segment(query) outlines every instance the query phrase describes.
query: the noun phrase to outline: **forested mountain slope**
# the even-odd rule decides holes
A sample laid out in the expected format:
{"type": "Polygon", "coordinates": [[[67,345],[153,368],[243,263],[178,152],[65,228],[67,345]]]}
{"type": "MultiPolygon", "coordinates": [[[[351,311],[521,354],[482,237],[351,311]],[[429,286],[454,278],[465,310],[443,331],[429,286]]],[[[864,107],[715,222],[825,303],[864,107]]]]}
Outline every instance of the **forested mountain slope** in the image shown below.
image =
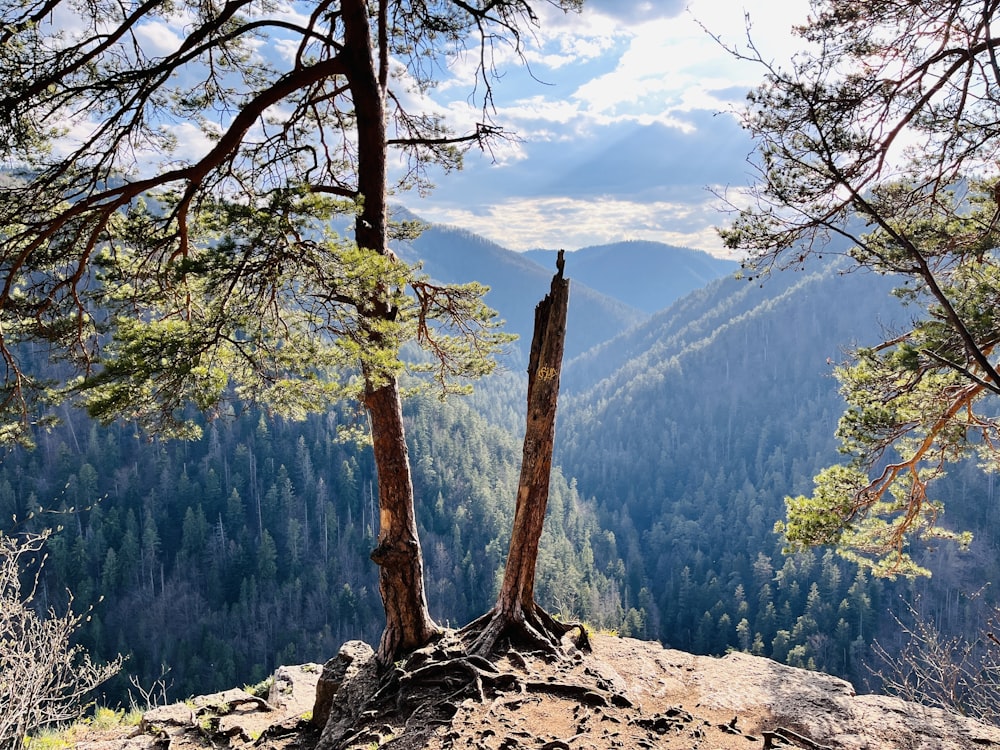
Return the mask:
{"type": "MultiPolygon", "coordinates": [[[[967,596],[996,574],[998,513],[990,486],[974,467],[961,467],[943,489],[951,517],[980,534],[970,554],[936,550],[933,581],[891,586],[870,580],[828,552],[783,558],[771,527],[783,512],[783,496],[809,490],[816,469],[837,459],[832,432],[842,407],[828,360],[839,361],[843,345],[877,338],[874,321],[899,317],[887,280],[818,267],[769,279],[763,286],[731,278],[718,281],[567,365],[556,435],[557,452],[547,528],[540,551],[538,597],[545,608],[703,654],[742,649],[861,680],[872,639],[895,631],[886,611],[902,607],[896,594],[922,593],[932,616],[953,631],[973,632],[984,597],[974,606],[967,596]]],[[[204,439],[191,443],[151,441],[126,424],[103,429],[71,411],[63,425],[40,435],[36,451],[14,449],[0,463],[0,513],[5,529],[60,525],[50,544],[42,604],[59,603],[69,587],[79,607],[96,606],[83,641],[98,656],[129,654],[124,675],[107,689],[110,702],[124,699],[129,673],[148,686],[165,666],[173,698],[261,680],[276,664],[327,659],[347,638],[375,639],[383,623],[374,566],[368,559],[375,533],[374,476],[370,448],[337,439],[337,426],[355,424],[361,415],[347,408],[297,424],[254,412],[208,425],[204,439]]],[[[470,399],[415,398],[405,405],[431,611],[442,623],[461,625],[491,606],[510,531],[524,416],[524,377],[515,369],[484,380],[470,399]]]]}
{"type": "MultiPolygon", "coordinates": [[[[771,298],[787,291],[789,285],[799,280],[794,273],[771,280],[766,288],[734,277],[724,278],[693,292],[652,316],[646,323],[602,343],[570,361],[564,370],[563,387],[573,392],[588,391],[582,402],[592,398],[606,398],[609,392],[630,384],[636,373],[660,366],[689,349],[703,348],[711,344],[717,332],[738,323],[733,318],[738,318],[757,305],[766,304],[771,298]]],[[[793,325],[795,321],[786,321],[786,325],[793,325]]]]}
{"type": "MultiPolygon", "coordinates": [[[[491,288],[486,300],[506,322],[505,330],[519,334],[519,339],[511,348],[520,353],[526,363],[534,322],[534,307],[548,291],[551,277],[555,270],[555,255],[544,267],[526,257],[466,231],[447,227],[431,226],[409,245],[399,249],[404,258],[412,262],[421,261],[426,273],[437,280],[448,283],[462,283],[477,279],[491,288]]],[[[566,357],[572,357],[620,333],[649,316],[622,298],[616,299],[589,287],[584,283],[574,283],[571,290],[566,339],[566,357]]],[[[574,262],[572,254],[568,260],[567,274],[572,280],[574,262]]]]}
{"type": "MultiPolygon", "coordinates": [[[[783,496],[809,492],[813,475],[823,466],[838,460],[833,435],[842,406],[830,365],[843,359],[842,346],[880,340],[877,325],[903,319],[898,303],[889,296],[890,280],[874,275],[841,274],[831,267],[814,267],[804,271],[779,274],[762,284],[725,279],[683,300],[636,329],[573,361],[566,374],[575,391],[565,402],[557,438],[557,460],[584,496],[596,498],[601,526],[614,535],[625,564],[624,602],[633,609],[631,630],[700,653],[719,653],[734,647],[860,679],[868,642],[886,625],[894,628],[886,609],[900,609],[898,596],[911,587],[873,582],[827,551],[783,558],[772,526],[783,514],[783,496]]],[[[982,538],[972,552],[984,567],[977,575],[941,575],[915,586],[933,592],[924,602],[930,607],[972,593],[991,579],[994,559],[982,538]]],[[[985,484],[982,475],[971,469],[955,472],[967,497],[985,484]]],[[[982,529],[986,519],[962,515],[961,501],[947,500],[951,514],[982,529]]],[[[960,555],[944,549],[937,570],[943,573],[960,555]]],[[[964,625],[956,613],[953,625],[977,629],[971,610],[964,625]]],[[[959,492],[954,484],[941,492],[959,492]]]]}
{"type": "MultiPolygon", "coordinates": [[[[673,246],[651,241],[631,240],[582,248],[569,254],[571,266],[567,270],[575,281],[619,300],[627,300],[629,304],[647,313],[654,313],[667,307],[673,302],[719,278],[732,275],[738,270],[739,264],[734,261],[717,258],[703,251],[673,246]]],[[[557,250],[532,250],[524,254],[546,268],[553,266],[557,250]]]]}
{"type": "MultiPolygon", "coordinates": [[[[172,698],[259,681],[281,664],[326,660],[346,639],[376,639],[384,623],[375,567],[367,557],[375,543],[377,507],[371,449],[337,440],[337,424],[349,424],[357,415],[342,411],[299,423],[268,419],[258,412],[208,425],[204,439],[193,443],[148,441],[127,425],[104,429],[71,412],[62,427],[41,436],[36,451],[12,450],[0,466],[0,514],[6,531],[42,525],[62,527],[50,540],[41,605],[62,605],[67,587],[74,593],[78,610],[94,604],[93,616],[83,631],[83,641],[95,656],[129,655],[122,676],[106,686],[108,702],[125,701],[129,674],[148,687],[165,667],[172,698]]],[[[431,611],[442,623],[463,624],[492,605],[494,577],[506,551],[520,459],[520,444],[507,432],[492,426],[460,400],[444,404],[431,397],[408,401],[406,408],[431,611]]],[[[552,485],[551,513],[539,562],[538,594],[553,607],[584,604],[588,618],[611,627],[622,617],[617,587],[601,570],[621,570],[604,557],[594,558],[588,540],[600,536],[593,510],[557,472],[552,485]]]]}

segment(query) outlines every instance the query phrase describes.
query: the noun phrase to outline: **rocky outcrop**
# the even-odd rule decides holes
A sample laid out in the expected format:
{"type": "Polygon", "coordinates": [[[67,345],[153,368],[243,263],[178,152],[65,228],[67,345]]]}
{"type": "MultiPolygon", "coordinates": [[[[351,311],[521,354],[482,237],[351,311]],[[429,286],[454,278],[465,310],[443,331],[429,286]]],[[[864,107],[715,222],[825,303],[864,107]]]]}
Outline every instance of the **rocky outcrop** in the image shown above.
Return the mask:
{"type": "Polygon", "coordinates": [[[329,723],[350,722],[354,715],[354,709],[363,704],[365,696],[374,693],[376,676],[374,652],[371,646],[361,641],[348,641],[341,648],[337,655],[326,663],[318,680],[311,722],[321,731],[329,723]]]}
{"type": "Polygon", "coordinates": [[[764,658],[736,652],[721,659],[687,654],[644,642],[621,639],[616,642],[603,639],[595,647],[595,657],[601,657],[616,670],[639,705],[656,705],[679,698],[695,710],[715,715],[739,717],[737,723],[751,733],[799,736],[785,744],[804,748],[825,747],[847,750],[872,750],[876,748],[904,748],[916,750],[965,750],[1000,746],[1000,729],[939,709],[933,709],[884,695],[857,695],[850,683],[833,676],[790,667],[764,658]]]}
{"type": "Polygon", "coordinates": [[[440,644],[399,666],[391,676],[402,690],[384,703],[374,696],[373,674],[362,661],[365,653],[353,648],[327,665],[350,663],[350,674],[338,668],[339,689],[332,699],[342,717],[330,716],[317,749],[384,747],[405,750],[476,747],[485,750],[589,748],[596,750],[619,748],[783,748],[855,750],[902,748],[909,750],[967,750],[1000,746],[1000,728],[887,696],[857,695],[849,682],[828,675],[790,667],[763,658],[737,652],[722,658],[696,656],[639,640],[593,637],[593,653],[574,652],[563,662],[512,654],[491,665],[476,663],[462,656],[460,648],[440,644]],[[358,705],[359,695],[369,700],[358,705]]]}
{"type": "Polygon", "coordinates": [[[182,750],[211,747],[313,747],[317,733],[309,730],[321,667],[317,663],[281,667],[274,673],[266,698],[236,688],[148,710],[144,715],[137,730],[124,737],[95,737],[75,743],[80,750],[182,750]]]}
{"type": "Polygon", "coordinates": [[[764,658],[737,653],[721,658],[697,656],[637,640],[593,636],[593,652],[583,653],[567,644],[567,658],[555,660],[514,652],[494,661],[468,655],[453,637],[411,656],[384,676],[376,674],[373,649],[359,641],[346,644],[322,669],[314,664],[279,670],[266,700],[234,690],[147,712],[141,733],[114,741],[77,745],[88,750],[142,750],[146,748],[255,747],[276,750],[372,750],[443,750],[474,747],[480,750],[609,750],[616,748],[790,750],[968,750],[1000,747],[1000,728],[940,710],[927,708],[887,696],[857,695],[849,683],[831,676],[785,666],[764,658]]]}

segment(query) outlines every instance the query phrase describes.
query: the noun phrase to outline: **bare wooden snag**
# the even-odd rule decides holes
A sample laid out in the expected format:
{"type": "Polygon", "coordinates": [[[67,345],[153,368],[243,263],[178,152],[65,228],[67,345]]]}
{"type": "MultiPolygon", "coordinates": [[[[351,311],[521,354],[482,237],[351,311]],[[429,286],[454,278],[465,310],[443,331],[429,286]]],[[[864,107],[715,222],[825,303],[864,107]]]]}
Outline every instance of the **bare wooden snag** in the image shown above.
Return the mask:
{"type": "Polygon", "coordinates": [[[535,322],[528,369],[527,420],[521,471],[516,501],[514,522],[503,583],[494,609],[465,628],[465,632],[477,634],[471,649],[478,653],[491,652],[504,637],[514,644],[524,644],[552,651],[559,651],[562,635],[579,627],[581,639],[586,640],[585,632],[581,626],[558,622],[535,602],[534,591],[537,558],[547,505],[553,451],[555,419],[565,338],[570,281],[563,276],[565,262],[564,251],[560,250],[549,294],[536,306],[535,322]]]}

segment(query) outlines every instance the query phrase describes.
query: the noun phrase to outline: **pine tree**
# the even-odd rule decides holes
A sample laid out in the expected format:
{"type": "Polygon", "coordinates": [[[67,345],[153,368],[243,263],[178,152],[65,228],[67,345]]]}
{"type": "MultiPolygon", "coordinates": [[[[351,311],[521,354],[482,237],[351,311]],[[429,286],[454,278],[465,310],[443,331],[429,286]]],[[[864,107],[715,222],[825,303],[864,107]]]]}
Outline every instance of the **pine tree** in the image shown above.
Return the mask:
{"type": "Polygon", "coordinates": [[[910,554],[916,540],[945,538],[967,547],[971,537],[937,523],[943,507],[933,496],[933,486],[950,463],[976,456],[992,469],[1000,463],[995,447],[1000,426],[992,401],[1000,391],[996,343],[1000,325],[1000,188],[996,48],[999,7],[949,0],[933,4],[821,0],[813,4],[810,20],[795,31],[810,47],[784,70],[765,55],[750,54],[761,66],[763,81],[749,96],[742,120],[757,142],[761,168],[750,203],[722,234],[728,246],[746,252],[751,275],[765,275],[774,267],[802,266],[825,254],[847,255],[855,265],[897,279],[896,295],[909,304],[911,324],[876,345],[854,350],[850,361],[836,370],[847,405],[836,433],[847,461],[817,473],[813,493],[787,498],[787,521],[782,528],[790,550],[827,544],[880,575],[929,574],[910,554]]]}
{"type": "MultiPolygon", "coordinates": [[[[0,305],[12,322],[0,334],[5,376],[0,401],[5,416],[0,440],[31,442],[30,426],[55,396],[80,395],[93,415],[108,421],[124,416],[157,433],[192,438],[202,430],[191,409],[220,416],[247,402],[265,403],[275,412],[296,419],[346,398],[358,399],[369,415],[382,521],[375,551],[387,621],[378,652],[383,664],[433,638],[439,630],[427,611],[399,383],[405,342],[416,342],[432,355],[423,368],[434,387],[445,393],[463,389],[454,381],[490,372],[493,353],[511,338],[500,333],[481,284],[438,285],[390,251],[389,241],[413,236],[414,227],[391,223],[387,203],[390,189],[422,186],[425,165],[457,167],[466,148],[486,144],[502,133],[490,123],[495,77],[489,62],[494,43],[508,44],[523,55],[522,34],[539,20],[529,3],[513,0],[477,4],[349,0],[315,3],[300,25],[289,24],[281,9],[191,2],[119,10],[55,0],[40,17],[27,5],[3,11],[5,63],[0,73],[0,151],[5,163],[23,165],[0,189],[0,256],[5,260],[0,305]],[[423,88],[432,84],[426,59],[466,50],[471,43],[484,53],[473,84],[484,97],[482,125],[455,134],[435,111],[407,111],[394,88],[401,79],[423,88]],[[154,56],[131,42],[135,27],[148,19],[185,24],[174,50],[154,56]],[[71,372],[68,388],[53,390],[18,343],[42,339],[71,372]],[[195,123],[210,144],[205,152],[186,157],[166,133],[179,123],[195,123]],[[66,149],[53,149],[65,111],[93,113],[66,149]],[[298,50],[288,58],[255,55],[263,38],[298,50]],[[69,46],[60,42],[64,22],[85,31],[69,46]],[[397,185],[390,184],[389,163],[410,161],[397,185]],[[350,238],[332,231],[337,219],[351,223],[350,238]],[[408,76],[389,76],[392,61],[407,68],[408,76]],[[269,114],[278,108],[286,115],[277,123],[269,114]]],[[[577,9],[580,0],[551,0],[559,8],[577,9]]]]}

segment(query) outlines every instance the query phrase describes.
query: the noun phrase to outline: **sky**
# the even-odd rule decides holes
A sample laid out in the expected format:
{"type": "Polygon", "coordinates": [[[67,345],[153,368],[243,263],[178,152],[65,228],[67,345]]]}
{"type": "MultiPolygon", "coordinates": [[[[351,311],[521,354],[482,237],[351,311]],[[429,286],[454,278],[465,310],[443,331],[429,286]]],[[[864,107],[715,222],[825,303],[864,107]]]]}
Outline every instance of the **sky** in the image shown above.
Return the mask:
{"type": "MultiPolygon", "coordinates": [[[[634,0],[585,0],[580,13],[564,13],[545,0],[533,0],[532,7],[539,15],[539,27],[524,35],[523,57],[501,43],[495,48],[492,122],[514,137],[487,152],[469,152],[463,171],[428,175],[437,187],[425,195],[411,191],[392,198],[427,222],[464,228],[512,250],[579,248],[633,239],[652,240],[729,257],[715,229],[727,221],[719,194],[739,203],[739,190],[753,179],[748,159],[754,146],[733,115],[764,74],[760,66],[734,57],[722,45],[747,50],[748,32],[761,56],[770,61],[785,63],[803,44],[790,30],[807,18],[809,0],[634,0]]],[[[403,98],[413,96],[413,111],[437,111],[461,134],[483,121],[481,81],[476,87],[477,47],[470,45],[473,53],[449,60],[429,93],[397,91],[403,98]]],[[[145,21],[135,33],[149,55],[167,54],[184,42],[184,18],[145,21]]],[[[178,121],[166,127],[177,140],[179,154],[193,159],[206,153],[214,144],[194,121],[178,121]]],[[[259,53],[289,59],[295,48],[277,39],[259,53]]],[[[75,126],[85,134],[98,125],[85,114],[70,129],[65,148],[74,142],[75,126]]],[[[304,11],[292,0],[273,6],[293,20],[304,11]]],[[[72,18],[53,22],[72,29],[72,18]]]]}
{"type": "MultiPolygon", "coordinates": [[[[585,0],[582,13],[565,14],[538,2],[542,23],[526,49],[527,68],[512,55],[499,50],[503,77],[494,84],[495,122],[519,138],[488,153],[469,152],[463,171],[430,176],[437,187],[425,198],[413,193],[399,196],[400,202],[426,221],[464,228],[515,251],[539,248],[571,250],[629,239],[653,240],[729,257],[714,228],[727,221],[716,193],[732,193],[753,179],[747,160],[754,146],[732,113],[762,76],[760,66],[731,57],[714,38],[746,51],[748,18],[753,43],[767,60],[787,61],[803,44],[790,29],[807,18],[808,0],[691,0],[585,0]]],[[[474,60],[454,59],[431,96],[458,126],[482,114],[468,95],[474,60]]]]}

